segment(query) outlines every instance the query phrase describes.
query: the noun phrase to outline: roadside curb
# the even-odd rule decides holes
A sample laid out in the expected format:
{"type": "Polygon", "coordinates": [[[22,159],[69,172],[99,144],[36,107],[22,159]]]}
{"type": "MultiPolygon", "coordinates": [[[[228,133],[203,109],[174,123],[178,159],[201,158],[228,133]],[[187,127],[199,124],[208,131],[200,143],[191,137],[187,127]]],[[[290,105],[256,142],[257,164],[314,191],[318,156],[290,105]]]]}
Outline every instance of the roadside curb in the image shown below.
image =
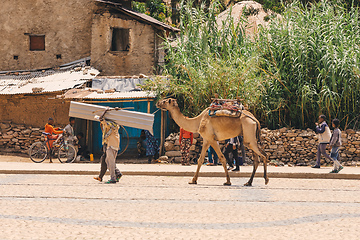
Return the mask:
{"type": "MultiPolygon", "coordinates": [[[[356,180],[360,180],[360,174],[344,174],[340,173],[336,174],[324,173],[290,173],[272,172],[268,172],[268,178],[286,178],[309,179],[341,179],[356,180]]],[[[60,175],[98,175],[99,171],[83,170],[74,170],[70,171],[62,170],[0,170],[0,174],[37,174],[60,175]]],[[[195,172],[181,172],[159,171],[122,171],[123,175],[136,176],[171,176],[188,177],[192,177],[195,172]]],[[[225,177],[225,174],[222,172],[200,172],[199,175],[201,177],[225,177]]],[[[250,177],[252,172],[237,172],[239,173],[230,172],[230,177],[234,178],[235,177],[250,177]]],[[[254,176],[262,178],[264,173],[259,172],[254,176]]]]}

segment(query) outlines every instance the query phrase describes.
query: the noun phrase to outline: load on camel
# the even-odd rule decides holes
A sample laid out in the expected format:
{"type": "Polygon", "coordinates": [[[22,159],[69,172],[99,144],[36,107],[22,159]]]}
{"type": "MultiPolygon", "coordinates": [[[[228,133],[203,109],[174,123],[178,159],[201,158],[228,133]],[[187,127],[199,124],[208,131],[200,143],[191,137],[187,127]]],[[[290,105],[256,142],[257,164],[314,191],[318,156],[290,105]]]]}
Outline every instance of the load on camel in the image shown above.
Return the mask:
{"type": "Polygon", "coordinates": [[[264,167],[264,172],[265,184],[267,184],[269,180],[267,176],[267,159],[266,154],[263,149],[259,146],[260,136],[260,123],[251,113],[243,109],[241,104],[237,110],[241,113],[238,117],[230,116],[210,116],[213,106],[206,109],[199,115],[193,118],[186,118],[181,112],[178,106],[176,99],[169,98],[167,99],[158,100],[157,107],[163,110],[168,110],[176,123],[186,131],[199,133],[203,139],[203,144],[201,153],[198,162],[197,170],[192,180],[188,184],[197,184],[197,181],[200,169],[204,161],[205,154],[210,145],[214,148],[224,169],[226,177],[226,181],[223,185],[231,185],[230,178],[226,165],[226,160],[220,149],[217,141],[228,139],[241,135],[242,135],[245,146],[246,146],[253,151],[253,171],[249,180],[244,186],[251,186],[259,163],[259,157],[262,159],[264,167]]]}

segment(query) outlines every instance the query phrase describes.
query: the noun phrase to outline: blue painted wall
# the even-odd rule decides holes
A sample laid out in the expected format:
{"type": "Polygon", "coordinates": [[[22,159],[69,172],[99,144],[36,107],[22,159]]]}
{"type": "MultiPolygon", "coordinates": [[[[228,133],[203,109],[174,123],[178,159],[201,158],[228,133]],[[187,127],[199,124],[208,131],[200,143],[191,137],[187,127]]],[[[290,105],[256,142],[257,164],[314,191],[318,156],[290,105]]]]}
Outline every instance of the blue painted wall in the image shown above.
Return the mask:
{"type": "MultiPolygon", "coordinates": [[[[144,99],[144,101],[137,101],[142,99],[136,99],[136,102],[113,102],[95,103],[93,104],[112,107],[119,107],[121,108],[132,107],[135,109],[126,109],[130,111],[135,111],[147,113],[147,109],[148,105],[147,99],[144,99]]],[[[93,138],[93,144],[92,149],[93,153],[100,153],[102,145],[102,134],[99,122],[93,122],[92,126],[93,138]]],[[[154,135],[158,140],[160,144],[161,119],[161,113],[155,105],[154,101],[150,101],[150,113],[154,113],[156,110],[153,127],[154,135]]],[[[125,127],[125,128],[129,135],[130,140],[128,150],[133,150],[137,148],[137,142],[141,132],[141,129],[138,129],[129,127],[125,127]]],[[[119,132],[120,134],[120,151],[122,151],[126,146],[127,141],[126,136],[122,128],[119,132]]],[[[166,136],[169,134],[169,128],[168,130],[169,123],[167,123],[166,136]]],[[[169,118],[167,117],[167,121],[169,122],[169,118]]],[[[134,100],[132,99],[125,99],[128,100],[134,100]]]]}

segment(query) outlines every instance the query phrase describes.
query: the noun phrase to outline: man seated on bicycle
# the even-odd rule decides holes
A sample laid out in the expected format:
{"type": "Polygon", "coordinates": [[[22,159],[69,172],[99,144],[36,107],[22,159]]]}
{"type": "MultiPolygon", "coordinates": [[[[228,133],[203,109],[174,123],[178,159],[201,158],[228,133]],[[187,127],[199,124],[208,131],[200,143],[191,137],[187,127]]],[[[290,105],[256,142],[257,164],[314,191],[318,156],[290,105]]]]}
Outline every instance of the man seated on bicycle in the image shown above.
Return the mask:
{"type": "Polygon", "coordinates": [[[50,150],[53,146],[53,142],[59,138],[59,135],[63,133],[63,131],[58,129],[61,129],[59,128],[53,128],[54,122],[53,118],[49,117],[48,122],[45,126],[45,128],[44,132],[51,134],[46,137],[50,140],[52,141],[49,141],[49,145],[47,146],[50,150]],[[53,135],[54,134],[56,135],[53,135]]]}

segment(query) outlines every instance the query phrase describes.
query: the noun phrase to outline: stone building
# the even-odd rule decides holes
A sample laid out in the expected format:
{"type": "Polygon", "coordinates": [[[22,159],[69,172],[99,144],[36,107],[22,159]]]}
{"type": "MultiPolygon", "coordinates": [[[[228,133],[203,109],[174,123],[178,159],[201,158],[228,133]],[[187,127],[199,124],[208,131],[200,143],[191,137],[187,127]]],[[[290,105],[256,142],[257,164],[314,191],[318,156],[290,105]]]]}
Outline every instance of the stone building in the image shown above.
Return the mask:
{"type": "MultiPolygon", "coordinates": [[[[92,87],[92,79],[100,73],[105,79],[123,76],[130,79],[137,75],[150,75],[158,73],[159,66],[164,62],[164,52],[161,46],[162,41],[172,32],[178,32],[179,30],[146,15],[131,10],[131,0],[115,0],[111,1],[95,0],[72,0],[54,1],[38,0],[34,1],[14,0],[3,0],[0,14],[0,151],[19,152],[25,153],[33,141],[41,139],[41,131],[49,116],[53,117],[58,127],[67,124],[70,100],[59,98],[66,90],[88,87],[92,87]]],[[[138,91],[128,93],[115,92],[116,98],[103,94],[95,99],[92,103],[98,104],[105,103],[112,106],[121,106],[128,104],[138,111],[155,112],[155,106],[149,97],[139,98],[138,91]]],[[[86,141],[90,148],[95,154],[101,134],[98,130],[99,126],[91,121],[79,120],[79,130],[86,134],[86,141]]],[[[136,147],[136,140],[141,132],[129,129],[130,147],[133,141],[136,147]]],[[[154,129],[160,129],[160,111],[155,121],[154,129]]],[[[72,99],[76,101],[84,101],[81,99],[72,99]]]]}
{"type": "Polygon", "coordinates": [[[49,1],[40,0],[34,1],[12,0],[3,0],[0,12],[0,71],[13,71],[26,69],[30,70],[34,69],[55,68],[63,64],[87,57],[91,57],[91,64],[100,71],[102,75],[119,75],[152,74],[163,61],[163,52],[161,48],[162,38],[170,32],[177,32],[178,30],[144,14],[138,13],[130,9],[130,1],[75,0],[49,1]]]}

